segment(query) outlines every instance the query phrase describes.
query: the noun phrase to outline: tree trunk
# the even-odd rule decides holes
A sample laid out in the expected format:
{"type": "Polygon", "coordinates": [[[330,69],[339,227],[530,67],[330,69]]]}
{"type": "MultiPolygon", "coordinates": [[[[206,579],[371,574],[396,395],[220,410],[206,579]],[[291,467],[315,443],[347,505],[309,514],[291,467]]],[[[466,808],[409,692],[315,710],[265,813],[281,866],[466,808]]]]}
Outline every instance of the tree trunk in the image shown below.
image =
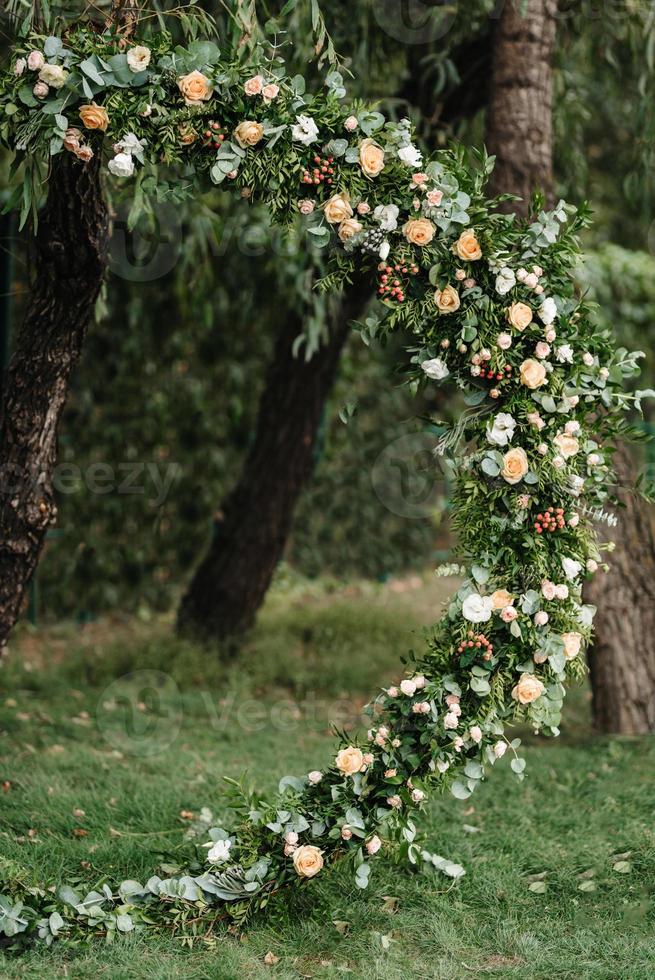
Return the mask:
{"type": "Polygon", "coordinates": [[[65,403],[71,371],[80,354],[83,340],[103,279],[106,262],[107,229],[106,212],[99,181],[100,153],[86,166],[64,152],[54,159],[47,202],[40,216],[35,245],[34,278],[25,319],[8,369],[0,423],[0,602],[0,651],[4,646],[19,613],[24,592],[37,564],[48,527],[56,520],[56,509],[52,481],[57,452],[57,427],[65,403]]]}
{"type": "Polygon", "coordinates": [[[505,0],[494,34],[491,82],[486,124],[486,140],[488,151],[496,156],[496,165],[490,181],[491,193],[512,193],[521,197],[521,202],[509,202],[503,207],[523,215],[527,214],[532,193],[540,189],[549,201],[552,197],[553,178],[552,163],[552,62],[555,43],[557,0],[505,0]]]}
{"type": "Polygon", "coordinates": [[[349,321],[359,314],[370,293],[360,284],[348,289],[335,317],[329,341],[308,361],[293,356],[293,344],[302,330],[302,316],[290,315],[277,340],[264,391],[260,403],[255,437],[238,483],[228,497],[215,521],[213,538],[206,556],[198,568],[178,611],[178,630],[207,642],[236,636],[252,626],[283,552],[300,492],[313,470],[316,438],[325,402],[334,381],[341,351],[349,332],[349,321]]]}
{"type": "MultiPolygon", "coordinates": [[[[655,723],[655,547],[647,504],[627,493],[622,494],[627,509],[622,513],[610,575],[598,574],[589,589],[588,597],[597,607],[595,644],[589,655],[595,724],[601,731],[631,733],[654,731],[655,723]]],[[[520,4],[507,0],[495,30],[490,99],[487,115],[487,147],[497,158],[491,181],[491,193],[512,193],[522,196],[523,202],[508,202],[507,209],[526,215],[530,196],[535,189],[543,189],[547,200],[552,197],[552,59],[556,30],[556,0],[529,0],[523,17],[520,4]]],[[[620,485],[634,485],[634,474],[628,451],[622,447],[617,453],[620,485]]]]}
{"type": "Polygon", "coordinates": [[[586,599],[597,606],[595,621],[596,640],[589,656],[593,697],[594,724],[601,731],[609,733],[643,734],[655,731],[655,543],[649,505],[627,489],[635,485],[635,468],[627,447],[621,445],[615,457],[621,499],[627,509],[617,511],[618,525],[602,535],[615,542],[615,550],[610,556],[611,569],[608,575],[598,573],[587,586],[586,599]]]}

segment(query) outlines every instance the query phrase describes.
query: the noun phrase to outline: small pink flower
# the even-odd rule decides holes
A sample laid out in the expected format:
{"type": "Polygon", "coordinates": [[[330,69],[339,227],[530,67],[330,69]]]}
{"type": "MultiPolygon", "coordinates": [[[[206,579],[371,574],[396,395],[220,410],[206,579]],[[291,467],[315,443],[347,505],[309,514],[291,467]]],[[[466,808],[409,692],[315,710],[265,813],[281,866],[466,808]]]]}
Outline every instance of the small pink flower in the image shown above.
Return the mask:
{"type": "Polygon", "coordinates": [[[381,839],[376,835],[375,835],[366,842],[365,846],[368,854],[372,856],[376,854],[380,849],[382,845],[381,839]]]}
{"type": "Polygon", "coordinates": [[[517,500],[518,506],[523,509],[525,509],[529,506],[530,500],[529,495],[525,494],[520,494],[517,500]]]}
{"type": "Polygon", "coordinates": [[[380,747],[384,747],[386,743],[386,738],[379,733],[375,735],[374,743],[380,747]]]}
{"type": "Polygon", "coordinates": [[[315,207],[315,202],[310,199],[306,198],[298,201],[298,209],[302,215],[309,215],[314,211],[315,207]]]}
{"type": "Polygon", "coordinates": [[[235,169],[227,173],[227,175],[226,175],[228,179],[235,179],[237,176],[238,171],[235,169]]]}
{"type": "Polygon", "coordinates": [[[574,528],[578,526],[580,518],[579,514],[575,513],[569,518],[568,523],[569,526],[574,528]]]}
{"type": "Polygon", "coordinates": [[[397,794],[392,796],[388,797],[386,801],[388,805],[395,809],[399,809],[402,805],[402,800],[397,794]]]}
{"type": "Polygon", "coordinates": [[[544,292],[544,287],[540,284],[538,284],[534,289],[535,294],[540,295],[544,292]]]}
{"type": "Polygon", "coordinates": [[[323,776],[322,772],[314,770],[308,774],[308,782],[312,785],[316,785],[322,780],[323,776]]]}
{"type": "Polygon", "coordinates": [[[412,697],[416,691],[416,685],[413,679],[404,679],[400,685],[400,689],[404,695],[412,697]]]}
{"type": "Polygon", "coordinates": [[[527,421],[539,431],[545,427],[545,424],[540,415],[538,411],[527,413],[527,421]]]}
{"type": "Polygon", "coordinates": [[[536,344],[535,353],[538,358],[543,359],[549,356],[551,350],[550,346],[545,342],[541,341],[536,344]]]}
{"type": "Polygon", "coordinates": [[[358,127],[358,120],[354,115],[350,115],[344,122],[344,126],[347,131],[351,132],[355,131],[358,127]]]}
{"type": "Polygon", "coordinates": [[[543,274],[543,270],[540,266],[536,265],[535,264],[532,268],[533,273],[538,277],[541,277],[543,274]]]}
{"type": "Polygon", "coordinates": [[[369,213],[371,209],[369,204],[365,201],[361,201],[357,206],[356,211],[361,215],[365,215],[369,213]]]}
{"type": "Polygon", "coordinates": [[[469,731],[469,735],[472,740],[477,744],[481,743],[482,737],[482,732],[479,726],[472,726],[469,731]]]}
{"type": "Polygon", "coordinates": [[[27,65],[30,71],[38,71],[44,66],[45,62],[44,56],[40,51],[34,50],[29,53],[27,60],[27,65]]]}
{"type": "Polygon", "coordinates": [[[425,799],[425,794],[422,790],[418,789],[413,789],[411,793],[411,798],[413,802],[417,804],[421,802],[425,799]]]}
{"type": "Polygon", "coordinates": [[[547,661],[548,658],[546,653],[535,651],[533,655],[533,659],[536,664],[541,664],[547,661]]]}
{"type": "Polygon", "coordinates": [[[387,690],[387,695],[391,698],[395,698],[397,697],[399,692],[397,687],[393,686],[387,690]]]}
{"type": "Polygon", "coordinates": [[[594,358],[592,354],[588,352],[585,352],[582,357],[583,363],[589,367],[593,366],[594,362],[594,358]]]}
{"type": "Polygon", "coordinates": [[[262,95],[264,102],[269,103],[277,97],[279,93],[279,86],[273,83],[269,83],[263,87],[262,91],[262,95]]]}
{"type": "Polygon", "coordinates": [[[569,595],[569,590],[567,584],[559,584],[555,586],[555,598],[562,601],[567,599],[569,595]]]}
{"type": "Polygon", "coordinates": [[[598,563],[593,559],[589,559],[586,563],[586,567],[587,571],[593,574],[597,571],[598,567],[598,563]]]}
{"type": "Polygon", "coordinates": [[[443,198],[443,192],[440,190],[432,190],[427,193],[427,200],[430,206],[439,206],[443,198]]]}
{"type": "Polygon", "coordinates": [[[352,830],[346,825],[344,825],[341,830],[341,838],[346,841],[350,840],[352,837],[352,830]]]}
{"type": "Polygon", "coordinates": [[[564,468],[566,462],[564,458],[560,455],[556,455],[551,462],[556,469],[560,469],[564,468]]]}
{"type": "Polygon", "coordinates": [[[469,289],[473,288],[476,284],[476,280],[472,278],[468,278],[464,279],[463,284],[464,288],[469,289]]]}
{"type": "Polygon", "coordinates": [[[287,844],[297,845],[298,841],[298,836],[297,832],[293,831],[287,831],[284,836],[284,839],[287,844]]]}
{"type": "Polygon", "coordinates": [[[517,610],[513,606],[509,605],[504,608],[501,612],[501,617],[504,622],[509,623],[515,620],[518,615],[517,610]]]}
{"type": "Polygon", "coordinates": [[[397,748],[401,747],[401,740],[398,738],[394,738],[391,743],[392,747],[397,748]]]}
{"type": "Polygon", "coordinates": [[[502,350],[507,350],[511,347],[512,341],[511,335],[508,333],[502,333],[497,336],[496,342],[498,347],[502,350]]]}
{"type": "Polygon", "coordinates": [[[541,590],[542,594],[546,600],[551,601],[556,598],[556,590],[557,588],[553,582],[549,580],[544,579],[541,584],[541,590]]]}
{"type": "Polygon", "coordinates": [[[444,729],[456,729],[458,725],[458,716],[452,712],[448,712],[444,717],[444,729]]]}
{"type": "Polygon", "coordinates": [[[389,779],[394,778],[397,774],[397,770],[394,768],[390,768],[386,770],[384,774],[385,778],[389,779]]]}
{"type": "Polygon", "coordinates": [[[284,852],[285,856],[289,856],[295,852],[298,846],[286,843],[284,847],[284,852]]]}
{"type": "Polygon", "coordinates": [[[464,746],[464,742],[462,736],[457,736],[453,742],[453,747],[455,751],[460,752],[464,746]]]}
{"type": "Polygon", "coordinates": [[[14,72],[15,76],[20,76],[24,73],[26,66],[26,60],[23,58],[18,58],[14,65],[14,72]]]}
{"type": "Polygon", "coordinates": [[[428,702],[418,702],[413,705],[412,709],[413,713],[420,714],[428,714],[430,711],[430,706],[428,702]]]}
{"type": "Polygon", "coordinates": [[[426,678],[422,675],[416,675],[413,679],[417,690],[421,690],[426,686],[427,682],[426,678]]]}
{"type": "Polygon", "coordinates": [[[580,423],[574,420],[566,422],[565,429],[566,434],[575,436],[579,434],[580,430],[580,423]]]}
{"type": "Polygon", "coordinates": [[[423,173],[416,173],[412,175],[412,181],[417,185],[422,185],[428,180],[427,174],[423,173]]]}
{"type": "Polygon", "coordinates": [[[455,273],[455,277],[458,281],[462,281],[466,278],[466,274],[465,270],[461,269],[457,269],[455,273]]]}
{"type": "Polygon", "coordinates": [[[421,203],[419,199],[415,197],[412,202],[412,205],[415,211],[419,210],[421,206],[421,203]]]}
{"type": "Polygon", "coordinates": [[[46,98],[49,92],[49,88],[47,84],[43,82],[39,81],[33,87],[33,93],[35,97],[40,98],[46,98]]]}
{"type": "Polygon", "coordinates": [[[545,456],[548,452],[548,448],[547,444],[543,443],[540,443],[537,448],[538,453],[545,456]]]}
{"type": "Polygon", "coordinates": [[[74,150],[75,156],[84,163],[88,163],[94,157],[94,152],[92,148],[88,145],[83,145],[74,150]]]}
{"type": "Polygon", "coordinates": [[[545,339],[550,343],[554,342],[556,338],[557,334],[556,335],[556,330],[551,328],[545,334],[545,339]]]}
{"type": "Polygon", "coordinates": [[[374,756],[373,754],[369,752],[370,753],[364,753],[363,756],[363,761],[366,766],[373,764],[374,760],[374,756]]]}
{"type": "Polygon", "coordinates": [[[261,75],[257,75],[245,81],[244,88],[245,95],[254,96],[260,94],[263,88],[263,79],[261,75]]]}
{"type": "Polygon", "coordinates": [[[533,273],[529,273],[523,281],[525,285],[529,288],[533,288],[538,285],[538,280],[537,276],[533,273]]]}
{"type": "Polygon", "coordinates": [[[499,741],[494,744],[493,749],[494,756],[498,759],[503,757],[507,749],[507,743],[503,741],[499,741]]]}
{"type": "Polygon", "coordinates": [[[549,616],[547,612],[542,609],[535,614],[534,619],[535,626],[540,627],[546,625],[549,620],[549,616]]]}
{"type": "Polygon", "coordinates": [[[448,694],[445,699],[447,705],[451,707],[454,705],[459,705],[460,701],[460,696],[453,694],[448,694]]]}

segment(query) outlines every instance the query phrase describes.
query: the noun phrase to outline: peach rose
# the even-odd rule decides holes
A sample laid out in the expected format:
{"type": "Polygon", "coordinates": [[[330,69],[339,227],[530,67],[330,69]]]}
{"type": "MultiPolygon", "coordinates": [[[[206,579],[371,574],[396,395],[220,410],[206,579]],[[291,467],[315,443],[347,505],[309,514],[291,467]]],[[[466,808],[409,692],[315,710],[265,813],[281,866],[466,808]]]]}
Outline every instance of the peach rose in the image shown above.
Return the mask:
{"type": "Polygon", "coordinates": [[[191,127],[183,125],[179,127],[180,141],[184,145],[191,145],[198,139],[197,134],[191,127]]]}
{"type": "Polygon", "coordinates": [[[263,79],[261,75],[257,75],[245,81],[244,88],[245,95],[252,96],[262,93],[263,83],[263,79]]]}
{"type": "Polygon", "coordinates": [[[516,447],[510,450],[503,456],[503,468],[500,475],[510,484],[515,484],[524,478],[528,471],[529,467],[527,456],[523,448],[516,447]]]}
{"type": "Polygon", "coordinates": [[[338,235],[341,241],[346,241],[362,230],[363,225],[354,218],[345,218],[340,224],[338,230],[338,235]]]}
{"type": "Polygon", "coordinates": [[[445,314],[454,312],[460,307],[460,298],[455,288],[448,284],[442,290],[436,289],[434,296],[434,301],[440,313],[445,314]]]}
{"type": "Polygon", "coordinates": [[[213,87],[209,78],[199,71],[196,70],[186,75],[178,78],[177,83],[179,89],[184,98],[186,104],[191,106],[198,105],[211,98],[213,91],[213,87]]]}
{"type": "Polygon", "coordinates": [[[319,873],[324,864],[321,850],[317,847],[312,845],[304,845],[297,848],[293,853],[293,862],[295,870],[300,877],[310,878],[319,873]]]}
{"type": "Polygon", "coordinates": [[[424,246],[430,243],[434,237],[436,228],[429,219],[423,218],[415,218],[407,221],[402,229],[403,233],[408,241],[413,244],[424,246]]]}
{"type": "Polygon", "coordinates": [[[350,746],[339,751],[335,759],[335,763],[338,769],[343,773],[347,775],[353,775],[360,771],[364,763],[362,750],[354,746],[350,746]]]}
{"type": "Polygon", "coordinates": [[[527,328],[532,321],[532,310],[529,305],[521,302],[514,302],[507,310],[507,317],[510,324],[518,330],[522,331],[527,328]]]}
{"type": "Polygon", "coordinates": [[[326,220],[332,224],[339,224],[346,219],[352,217],[353,211],[346,191],[335,195],[328,200],[324,206],[324,212],[326,220]]]}
{"type": "Polygon", "coordinates": [[[524,361],[520,367],[520,375],[521,381],[528,389],[536,389],[543,385],[546,379],[546,370],[543,364],[531,358],[524,361]]]}
{"type": "Polygon", "coordinates": [[[240,123],[236,128],[234,132],[234,136],[238,144],[244,149],[248,147],[255,146],[263,138],[264,129],[261,123],[249,120],[240,123]]]}
{"type": "Polygon", "coordinates": [[[275,99],[278,95],[280,90],[278,85],[274,83],[268,83],[262,90],[262,97],[265,103],[269,103],[275,99]]]}
{"type": "Polygon", "coordinates": [[[94,103],[82,106],[79,110],[79,114],[83,124],[88,129],[106,131],[109,124],[109,117],[105,108],[94,103]]]}
{"type": "Polygon", "coordinates": [[[567,660],[571,660],[578,656],[581,650],[582,636],[579,632],[568,632],[561,635],[561,638],[564,644],[564,654],[567,660]]]}
{"type": "Polygon", "coordinates": [[[506,589],[501,589],[494,592],[491,597],[494,610],[499,610],[511,605],[515,599],[506,589]]]}
{"type": "Polygon", "coordinates": [[[375,177],[381,172],[384,167],[384,152],[381,146],[373,139],[367,138],[362,141],[359,151],[359,159],[362,170],[367,177],[375,177]]]}
{"type": "Polygon", "coordinates": [[[482,251],[474,231],[472,230],[467,230],[462,232],[458,240],[455,244],[455,251],[458,257],[464,261],[478,261],[482,256],[482,251]]]}
{"type": "Polygon", "coordinates": [[[521,704],[528,704],[534,702],[544,693],[545,689],[543,684],[536,676],[524,673],[517,684],[512,691],[512,697],[521,704]]]}
{"type": "Polygon", "coordinates": [[[578,440],[574,436],[563,433],[556,436],[553,441],[561,455],[566,459],[576,455],[580,448],[578,440]]]}

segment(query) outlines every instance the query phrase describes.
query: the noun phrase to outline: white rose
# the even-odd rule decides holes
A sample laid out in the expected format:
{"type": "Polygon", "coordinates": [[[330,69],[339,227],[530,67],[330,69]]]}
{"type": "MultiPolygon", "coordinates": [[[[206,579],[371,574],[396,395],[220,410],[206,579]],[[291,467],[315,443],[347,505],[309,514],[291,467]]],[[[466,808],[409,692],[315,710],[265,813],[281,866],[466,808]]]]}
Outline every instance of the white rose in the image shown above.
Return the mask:
{"type": "Polygon", "coordinates": [[[27,63],[29,70],[34,71],[38,71],[45,65],[45,59],[43,53],[37,50],[33,50],[28,54],[27,63]]]}
{"type": "Polygon", "coordinates": [[[375,208],[373,212],[373,217],[380,225],[381,230],[386,232],[396,230],[398,225],[397,220],[399,213],[399,207],[390,203],[389,205],[380,205],[375,208]]]}
{"type": "Polygon", "coordinates": [[[413,696],[417,690],[415,682],[411,679],[404,679],[400,684],[400,691],[407,696],[413,696]]]}
{"type": "Polygon", "coordinates": [[[126,133],[114,146],[115,153],[132,154],[142,154],[146,146],[146,140],[139,140],[137,136],[133,133],[126,133]]]}
{"type": "Polygon", "coordinates": [[[309,773],[307,778],[310,785],[316,785],[322,780],[323,776],[322,772],[316,770],[309,773]]]}
{"type": "Polygon", "coordinates": [[[491,596],[482,596],[477,593],[472,593],[464,600],[462,608],[462,614],[464,618],[473,623],[484,622],[488,621],[491,617],[493,609],[493,601],[491,596]]]}
{"type": "Polygon", "coordinates": [[[138,73],[146,70],[151,60],[151,51],[148,47],[141,45],[128,49],[127,56],[128,68],[134,73],[138,73]]]}
{"type": "Polygon", "coordinates": [[[63,67],[57,65],[45,64],[41,69],[39,73],[39,79],[46,84],[55,89],[61,89],[65,84],[68,73],[63,67]]]}
{"type": "Polygon", "coordinates": [[[573,350],[569,344],[564,344],[556,348],[555,354],[559,363],[573,363],[573,350]]]}
{"type": "Polygon", "coordinates": [[[118,153],[113,159],[109,161],[108,166],[109,171],[115,176],[122,177],[129,177],[134,174],[135,166],[131,153],[118,153]]]}
{"type": "Polygon", "coordinates": [[[557,307],[554,299],[550,298],[546,298],[539,309],[538,314],[540,318],[545,325],[549,325],[553,322],[557,315],[557,307]]]}
{"type": "Polygon", "coordinates": [[[448,376],[449,372],[446,362],[439,358],[434,358],[422,362],[420,366],[428,378],[435,380],[441,380],[448,376]]]}
{"type": "Polygon", "coordinates": [[[385,239],[381,244],[378,252],[379,256],[383,261],[387,259],[390,252],[390,243],[385,239]]]}
{"type": "Polygon", "coordinates": [[[220,863],[228,860],[231,846],[231,840],[219,840],[212,845],[209,850],[207,856],[208,861],[212,863],[220,863]]]}
{"type": "Polygon", "coordinates": [[[516,277],[512,269],[506,266],[501,268],[496,280],[495,285],[496,290],[500,295],[504,295],[510,291],[516,284],[516,277]]]}
{"type": "Polygon", "coordinates": [[[314,142],[318,139],[318,128],[312,117],[301,114],[296,117],[296,124],[291,126],[292,136],[293,140],[307,146],[314,142]]]}
{"type": "Polygon", "coordinates": [[[566,576],[569,580],[573,580],[577,578],[582,569],[581,563],[571,558],[562,558],[561,561],[562,567],[566,576]]]}
{"type": "Polygon", "coordinates": [[[422,164],[422,156],[420,150],[411,144],[398,150],[398,158],[407,166],[417,170],[422,164]]]}
{"type": "Polygon", "coordinates": [[[492,424],[487,426],[487,439],[491,444],[499,446],[505,446],[512,440],[515,430],[516,422],[510,413],[499,413],[494,419],[492,424]]]}

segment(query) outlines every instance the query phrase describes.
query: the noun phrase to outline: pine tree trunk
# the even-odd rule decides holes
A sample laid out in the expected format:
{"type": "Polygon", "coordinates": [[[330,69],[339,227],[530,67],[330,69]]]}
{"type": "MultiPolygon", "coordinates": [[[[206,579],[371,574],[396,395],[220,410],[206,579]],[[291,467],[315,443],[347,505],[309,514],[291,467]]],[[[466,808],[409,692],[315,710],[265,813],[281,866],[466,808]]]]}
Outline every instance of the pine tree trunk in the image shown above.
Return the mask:
{"type": "Polygon", "coordinates": [[[57,428],[67,394],[72,369],[79,356],[88,323],[92,315],[105,272],[107,236],[106,212],[99,180],[100,154],[85,166],[64,152],[54,159],[47,202],[40,216],[35,244],[34,275],[27,311],[8,370],[0,426],[0,651],[4,648],[19,612],[26,587],[36,567],[47,531],[57,516],[52,480],[57,453],[57,428]]]}
{"type": "Polygon", "coordinates": [[[552,62],[555,43],[557,0],[505,0],[494,33],[491,82],[486,125],[486,142],[488,151],[496,156],[496,164],[491,180],[491,193],[511,193],[521,197],[521,202],[508,202],[505,209],[526,215],[533,191],[541,189],[548,201],[552,196],[553,179],[552,162],[552,62]]]}
{"type": "MultiPolygon", "coordinates": [[[[589,656],[593,697],[594,723],[599,730],[607,733],[642,734],[655,732],[655,543],[652,524],[652,507],[625,489],[618,493],[626,509],[617,511],[618,525],[602,534],[604,538],[614,541],[616,550],[609,555],[610,571],[606,576],[599,572],[587,586],[586,599],[597,606],[595,621],[596,639],[589,656]]],[[[635,484],[635,470],[628,448],[621,446],[615,456],[619,486],[629,488],[635,484]]]]}
{"type": "Polygon", "coordinates": [[[239,480],[222,507],[214,526],[214,534],[207,554],[197,570],[179,608],[178,627],[180,632],[208,642],[237,636],[252,626],[287,541],[296,504],[314,466],[316,437],[325,403],[334,382],[342,349],[349,332],[349,322],[359,314],[370,294],[360,285],[350,287],[334,320],[330,339],[309,361],[293,356],[293,344],[302,330],[302,319],[297,315],[290,315],[278,338],[259,407],[255,437],[239,480]]]}

